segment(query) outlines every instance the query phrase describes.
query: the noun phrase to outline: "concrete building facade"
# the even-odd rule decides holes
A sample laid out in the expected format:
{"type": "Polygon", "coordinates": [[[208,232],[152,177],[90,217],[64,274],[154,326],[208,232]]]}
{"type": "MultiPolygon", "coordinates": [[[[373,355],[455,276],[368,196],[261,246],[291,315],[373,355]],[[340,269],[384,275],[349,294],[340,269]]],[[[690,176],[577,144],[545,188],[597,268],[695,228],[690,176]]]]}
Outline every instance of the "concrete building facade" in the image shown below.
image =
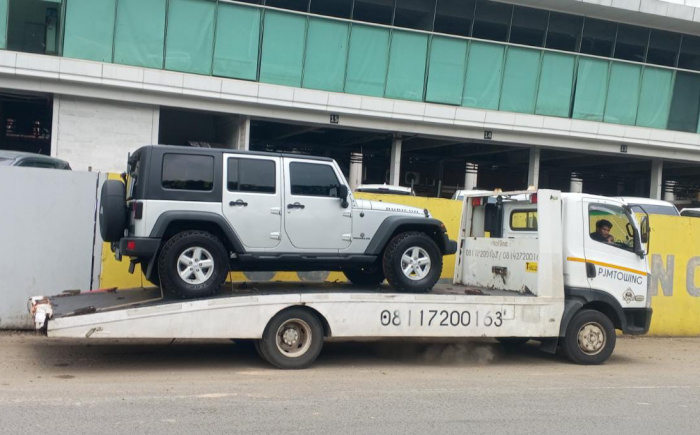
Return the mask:
{"type": "Polygon", "coordinates": [[[690,203],[698,200],[700,177],[700,3],[692,0],[510,0],[262,0],[258,1],[164,0],[0,0],[0,114],[3,120],[0,148],[39,152],[65,158],[77,170],[122,171],[127,153],[147,143],[209,146],[328,155],[337,159],[349,174],[352,154],[362,154],[361,182],[412,185],[421,194],[444,197],[465,186],[483,188],[522,188],[532,185],[569,190],[573,180],[589,193],[671,197],[690,203]]]}

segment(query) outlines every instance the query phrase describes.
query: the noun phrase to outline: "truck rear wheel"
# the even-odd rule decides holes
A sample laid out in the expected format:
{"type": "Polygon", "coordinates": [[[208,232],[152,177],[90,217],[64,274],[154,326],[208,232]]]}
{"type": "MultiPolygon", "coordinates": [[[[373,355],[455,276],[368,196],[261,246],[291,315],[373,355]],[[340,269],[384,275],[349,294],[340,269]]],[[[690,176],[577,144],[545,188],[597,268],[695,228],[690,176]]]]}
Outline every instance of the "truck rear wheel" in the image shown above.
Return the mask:
{"type": "Polygon", "coordinates": [[[158,258],[158,270],[160,274],[160,280],[163,288],[178,295],[183,298],[193,298],[210,296],[218,290],[225,280],[229,269],[227,251],[219,239],[206,231],[190,230],[176,234],[166,242],[158,258]]]}
{"type": "Polygon", "coordinates": [[[346,277],[353,285],[375,287],[380,285],[385,279],[384,273],[382,269],[381,265],[372,265],[367,267],[357,268],[351,268],[343,269],[343,272],[346,277]]]}
{"type": "Polygon", "coordinates": [[[403,291],[421,292],[428,291],[436,284],[442,274],[442,254],[435,241],[426,234],[421,232],[407,232],[395,236],[390,242],[384,254],[383,261],[383,270],[387,280],[396,290],[403,291]]]}
{"type": "Polygon", "coordinates": [[[306,368],[315,361],[322,348],[324,335],[322,326],[317,316],[305,309],[294,307],[277,314],[267,325],[262,338],[258,343],[260,354],[271,364],[280,369],[299,369],[306,368]]]}
{"type": "Polygon", "coordinates": [[[612,355],[616,342],[616,336],[613,323],[606,315],[596,310],[584,309],[575,314],[567,327],[563,346],[566,356],[573,362],[584,365],[598,365],[603,363],[612,355]]]}

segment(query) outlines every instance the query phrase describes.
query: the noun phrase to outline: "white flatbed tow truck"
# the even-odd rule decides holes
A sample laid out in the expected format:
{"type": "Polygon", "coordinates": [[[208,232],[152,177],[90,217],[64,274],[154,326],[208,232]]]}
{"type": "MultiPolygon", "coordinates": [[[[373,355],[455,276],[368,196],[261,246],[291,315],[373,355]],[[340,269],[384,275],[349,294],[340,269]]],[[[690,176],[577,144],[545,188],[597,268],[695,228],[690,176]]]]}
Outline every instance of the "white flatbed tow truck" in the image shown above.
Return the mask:
{"type": "Polygon", "coordinates": [[[261,356],[276,367],[287,369],[308,367],[320,353],[324,339],[385,338],[434,338],[493,337],[509,344],[538,339],[544,351],[554,352],[560,345],[571,360],[581,364],[603,364],[615,347],[615,328],[629,334],[646,334],[651,316],[646,284],[648,272],[643,245],[649,234],[644,219],[639,230],[636,220],[620,201],[594,196],[566,194],[551,190],[474,195],[465,199],[453,285],[438,284],[429,293],[399,293],[389,287],[359,288],[348,284],[268,283],[227,284],[214,297],[192,300],[174,299],[155,287],[30,298],[28,306],[36,328],[51,337],[112,338],[222,338],[254,340],[261,356]],[[628,234],[624,243],[596,242],[588,233],[599,216],[628,234]]]}

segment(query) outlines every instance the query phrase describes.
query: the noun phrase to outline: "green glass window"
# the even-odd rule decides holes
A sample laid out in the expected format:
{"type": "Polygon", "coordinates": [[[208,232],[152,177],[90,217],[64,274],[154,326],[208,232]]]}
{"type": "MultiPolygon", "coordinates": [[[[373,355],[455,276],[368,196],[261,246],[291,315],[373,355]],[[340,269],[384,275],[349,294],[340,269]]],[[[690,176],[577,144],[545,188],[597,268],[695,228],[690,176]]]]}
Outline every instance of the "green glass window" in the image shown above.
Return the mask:
{"type": "Polygon", "coordinates": [[[673,72],[670,70],[646,67],[643,72],[638,112],[636,124],[639,126],[666,129],[670,106],[673,76],[673,72]]]}
{"type": "Polygon", "coordinates": [[[500,104],[500,110],[507,111],[525,113],[534,113],[535,109],[535,102],[537,91],[541,52],[537,50],[533,50],[524,48],[509,47],[506,54],[506,62],[500,104]]]}
{"type": "Polygon", "coordinates": [[[384,92],[389,53],[389,30],[353,24],[351,31],[348,59],[347,74],[345,86],[345,92],[349,93],[382,97],[384,92]]]}
{"type": "Polygon", "coordinates": [[[678,72],[676,76],[668,124],[668,129],[673,130],[693,133],[698,131],[698,118],[700,114],[700,75],[682,72],[678,72]]]}
{"type": "Polygon", "coordinates": [[[613,62],[610,69],[610,75],[604,120],[605,122],[629,125],[635,125],[641,79],[641,66],[632,64],[613,62]]]}
{"type": "Polygon", "coordinates": [[[504,62],[504,47],[500,45],[477,42],[473,42],[470,46],[468,58],[467,70],[462,101],[463,106],[497,110],[499,103],[504,62]]]}
{"type": "Polygon", "coordinates": [[[67,5],[63,55],[68,57],[107,62],[112,62],[112,53],[115,17],[115,6],[116,0],[70,0],[67,5]]]}
{"type": "Polygon", "coordinates": [[[541,75],[535,113],[539,115],[566,117],[570,115],[571,98],[573,87],[573,83],[575,64],[575,56],[551,52],[548,52],[543,55],[541,75]]]}
{"type": "Polygon", "coordinates": [[[264,18],[264,30],[260,77],[260,81],[268,83],[297,87],[301,86],[303,60],[306,30],[306,17],[272,11],[266,11],[264,18]]]}
{"type": "Polygon", "coordinates": [[[463,91],[468,43],[464,40],[434,36],[431,43],[429,69],[427,88],[426,101],[437,103],[460,105],[463,91]]]}
{"type": "Polygon", "coordinates": [[[7,35],[8,13],[8,8],[9,0],[0,0],[0,49],[7,49],[7,35]]]}
{"type": "Polygon", "coordinates": [[[166,69],[199,74],[210,74],[212,65],[214,29],[214,23],[216,3],[208,1],[196,0],[170,0],[168,11],[168,20],[166,42],[166,54],[165,65],[166,69]]]}
{"type": "Polygon", "coordinates": [[[165,26],[166,0],[118,0],[114,47],[114,62],[151,68],[163,68],[163,52],[165,36],[165,26]]]}
{"type": "Polygon", "coordinates": [[[573,113],[573,118],[594,121],[602,121],[604,115],[608,78],[608,70],[609,66],[607,61],[595,59],[579,58],[573,113]]]}
{"type": "Polygon", "coordinates": [[[346,67],[348,40],[349,24],[342,22],[314,18],[310,18],[307,38],[303,80],[303,87],[336,92],[342,92],[346,67]]]}
{"type": "Polygon", "coordinates": [[[425,78],[428,36],[423,34],[404,32],[395,30],[392,35],[388,75],[387,76],[386,97],[418,101],[422,101],[425,78]]]}
{"type": "Polygon", "coordinates": [[[258,60],[260,40],[260,9],[230,4],[220,3],[217,17],[216,40],[215,44],[213,74],[219,76],[251,80],[256,80],[258,71],[258,60]]]}

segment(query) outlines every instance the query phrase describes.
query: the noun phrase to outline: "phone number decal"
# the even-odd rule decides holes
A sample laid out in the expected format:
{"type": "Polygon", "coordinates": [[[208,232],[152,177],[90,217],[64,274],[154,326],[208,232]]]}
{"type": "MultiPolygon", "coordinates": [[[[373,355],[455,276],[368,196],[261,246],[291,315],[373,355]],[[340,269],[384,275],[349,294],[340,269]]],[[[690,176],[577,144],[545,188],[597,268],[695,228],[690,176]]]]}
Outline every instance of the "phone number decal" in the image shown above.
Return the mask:
{"type": "Polygon", "coordinates": [[[404,323],[409,326],[430,327],[477,327],[481,326],[497,328],[503,326],[504,311],[488,311],[485,313],[477,311],[461,310],[408,310],[408,312],[403,312],[400,310],[389,310],[387,309],[380,312],[380,322],[382,326],[389,327],[395,327],[400,326],[404,323]]]}

